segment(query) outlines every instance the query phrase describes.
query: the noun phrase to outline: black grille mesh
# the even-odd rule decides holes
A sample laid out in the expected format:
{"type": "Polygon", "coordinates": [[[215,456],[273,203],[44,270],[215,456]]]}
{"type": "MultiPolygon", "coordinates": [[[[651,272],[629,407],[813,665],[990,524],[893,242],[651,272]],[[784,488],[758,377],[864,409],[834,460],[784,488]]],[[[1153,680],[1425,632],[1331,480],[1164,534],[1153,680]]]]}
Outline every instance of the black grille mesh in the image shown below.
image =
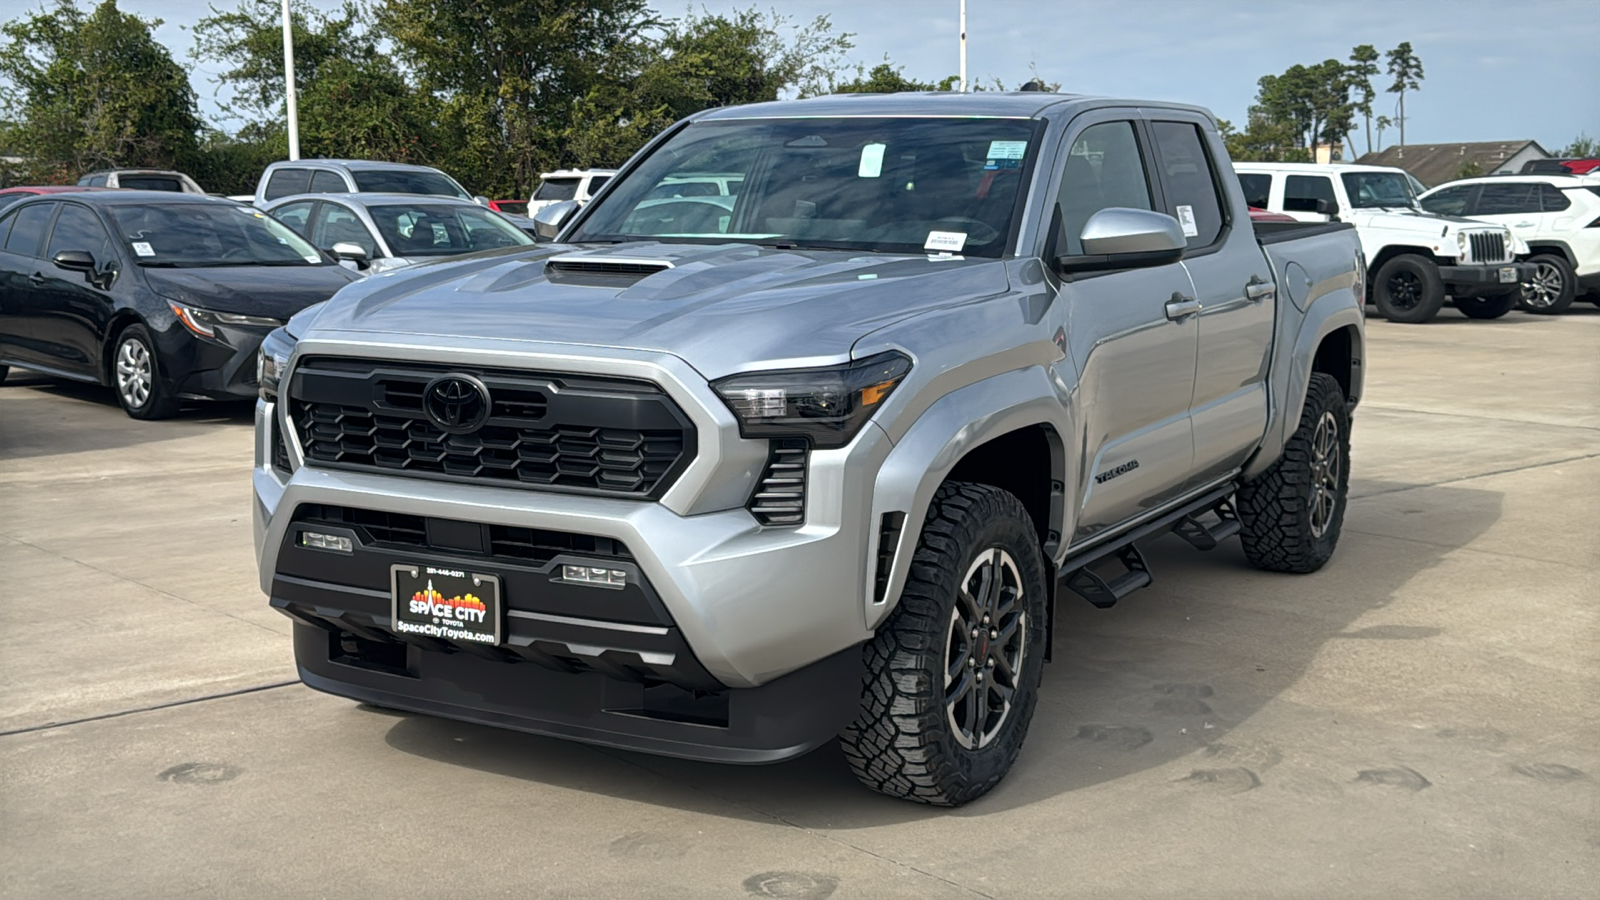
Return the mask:
{"type": "Polygon", "coordinates": [[[1494,232],[1470,232],[1469,237],[1473,261],[1484,263],[1498,263],[1508,261],[1507,253],[1503,234],[1494,232]]]}
{"type": "Polygon", "coordinates": [[[749,510],[763,526],[802,525],[805,520],[806,479],[809,450],[806,442],[802,439],[772,440],[767,465],[747,506],[749,510]]]}

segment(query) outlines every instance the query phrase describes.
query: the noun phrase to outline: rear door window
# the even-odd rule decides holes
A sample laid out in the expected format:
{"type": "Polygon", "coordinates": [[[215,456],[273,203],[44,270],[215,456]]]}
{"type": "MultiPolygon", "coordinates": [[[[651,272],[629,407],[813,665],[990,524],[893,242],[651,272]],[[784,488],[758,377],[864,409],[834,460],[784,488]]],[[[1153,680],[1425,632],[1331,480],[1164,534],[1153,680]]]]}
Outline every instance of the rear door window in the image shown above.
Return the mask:
{"type": "Polygon", "coordinates": [[[1271,176],[1267,174],[1253,173],[1240,173],[1238,178],[1248,206],[1265,210],[1268,206],[1271,188],[1271,176]]]}
{"type": "Polygon", "coordinates": [[[1337,204],[1337,198],[1330,177],[1322,176],[1290,175],[1286,177],[1283,209],[1287,212],[1318,212],[1317,201],[1322,200],[1326,201],[1331,211],[1337,204]]]}
{"type": "Polygon", "coordinates": [[[315,202],[307,200],[289,203],[275,209],[270,213],[273,217],[304,237],[309,235],[309,218],[315,202]]]}
{"type": "Polygon", "coordinates": [[[1499,215],[1512,215],[1522,213],[1536,213],[1541,211],[1538,183],[1510,183],[1508,184],[1488,184],[1484,185],[1472,214],[1480,216],[1499,215]]]}
{"type": "Polygon", "coordinates": [[[575,178],[563,178],[561,179],[546,179],[541,182],[534,195],[534,201],[562,201],[575,199],[580,180],[575,178]]]}
{"type": "Polygon", "coordinates": [[[1571,202],[1561,189],[1546,183],[1540,183],[1539,188],[1541,207],[1544,212],[1557,212],[1566,210],[1571,206],[1571,202]]]}
{"type": "Polygon", "coordinates": [[[115,260],[115,253],[108,233],[97,215],[89,209],[75,203],[64,203],[53,229],[45,257],[52,260],[62,251],[84,251],[91,254],[97,266],[103,266],[115,260]]]}
{"type": "Polygon", "coordinates": [[[1422,208],[1429,212],[1444,215],[1464,215],[1469,207],[1474,193],[1478,190],[1478,185],[1463,185],[1442,190],[1419,201],[1422,208]]]}
{"type": "Polygon", "coordinates": [[[5,248],[7,252],[33,257],[39,256],[44,236],[58,204],[49,202],[28,205],[17,211],[11,231],[6,237],[5,248]]]}
{"type": "Polygon", "coordinates": [[[1206,247],[1218,240],[1225,222],[1221,198],[1200,127],[1191,123],[1157,121],[1150,125],[1159,154],[1166,192],[1167,212],[1177,218],[1184,231],[1190,249],[1206,247]]]}
{"type": "Polygon", "coordinates": [[[344,193],[350,191],[342,176],[334,172],[318,170],[312,174],[309,191],[313,193],[344,193]]]}
{"type": "Polygon", "coordinates": [[[270,177],[264,192],[264,200],[274,200],[286,196],[309,192],[310,171],[302,168],[281,168],[274,171],[270,177]]]}

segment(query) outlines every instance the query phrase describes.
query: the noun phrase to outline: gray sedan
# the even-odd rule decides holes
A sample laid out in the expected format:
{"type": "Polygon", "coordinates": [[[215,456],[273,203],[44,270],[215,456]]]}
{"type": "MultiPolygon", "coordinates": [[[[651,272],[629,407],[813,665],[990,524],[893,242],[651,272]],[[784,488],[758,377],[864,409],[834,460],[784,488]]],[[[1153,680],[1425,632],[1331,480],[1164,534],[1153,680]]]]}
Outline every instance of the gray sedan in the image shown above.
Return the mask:
{"type": "Polygon", "coordinates": [[[323,250],[372,274],[428,259],[533,243],[533,239],[506,217],[468,201],[419,195],[362,193],[300,195],[288,196],[268,204],[265,211],[323,250]]]}

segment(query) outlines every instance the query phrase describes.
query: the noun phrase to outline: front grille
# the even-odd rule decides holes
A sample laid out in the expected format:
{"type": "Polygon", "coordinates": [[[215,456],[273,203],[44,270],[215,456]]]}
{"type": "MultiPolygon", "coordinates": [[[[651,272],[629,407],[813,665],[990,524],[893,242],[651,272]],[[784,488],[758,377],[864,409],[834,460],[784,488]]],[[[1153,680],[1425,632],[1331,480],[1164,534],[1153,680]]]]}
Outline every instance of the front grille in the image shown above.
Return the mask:
{"type": "Polygon", "coordinates": [[[809,452],[807,442],[802,439],[780,439],[771,441],[768,463],[746,507],[763,526],[802,525],[805,519],[805,497],[808,456],[809,452]]]}
{"type": "Polygon", "coordinates": [[[461,527],[473,527],[487,530],[487,542],[478,542],[489,549],[487,553],[468,554],[523,561],[543,565],[563,554],[578,554],[586,557],[631,562],[635,558],[623,543],[613,538],[513,526],[483,525],[384,511],[318,504],[306,504],[297,508],[293,521],[343,527],[356,531],[363,544],[382,548],[440,552],[458,556],[464,553],[460,539],[444,544],[429,538],[431,521],[433,534],[458,534],[461,527]]]}
{"type": "Polygon", "coordinates": [[[1480,263],[1501,263],[1510,261],[1503,234],[1496,232],[1470,232],[1469,237],[1472,261],[1480,263]]]}
{"type": "Polygon", "coordinates": [[[276,417],[273,417],[270,425],[271,429],[271,466],[279,472],[286,475],[290,473],[291,467],[285,436],[276,417]]]}
{"type": "Polygon", "coordinates": [[[674,402],[653,383],[626,379],[325,358],[304,361],[292,374],[288,403],[308,465],[386,472],[413,476],[602,495],[657,497],[694,458],[695,429],[674,402]],[[488,388],[492,402],[488,418],[476,431],[450,435],[429,420],[423,409],[423,391],[432,379],[446,373],[471,374],[488,388]]]}

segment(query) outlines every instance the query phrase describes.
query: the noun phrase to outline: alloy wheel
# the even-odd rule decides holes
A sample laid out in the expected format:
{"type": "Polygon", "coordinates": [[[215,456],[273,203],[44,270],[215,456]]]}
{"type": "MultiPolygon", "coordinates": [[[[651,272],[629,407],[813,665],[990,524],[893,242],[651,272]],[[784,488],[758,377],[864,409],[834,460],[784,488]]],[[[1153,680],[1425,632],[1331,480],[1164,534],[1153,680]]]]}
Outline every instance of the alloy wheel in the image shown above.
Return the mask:
{"type": "Polygon", "coordinates": [[[1392,274],[1386,285],[1391,304],[1395,309],[1403,311],[1415,308],[1420,304],[1422,297],[1422,282],[1415,273],[1403,271],[1392,274]]]}
{"type": "Polygon", "coordinates": [[[957,743],[970,750],[986,747],[1000,732],[1011,711],[1021,675],[1027,639],[1023,582],[1014,559],[1004,549],[992,548],[978,555],[958,586],[956,602],[952,610],[945,662],[944,696],[948,721],[957,743]]]}
{"type": "Polygon", "coordinates": [[[1522,285],[1522,299],[1527,306],[1540,309],[1547,309],[1554,305],[1561,297],[1564,287],[1563,275],[1558,267],[1548,262],[1537,262],[1534,276],[1522,285]]]}
{"type": "Polygon", "coordinates": [[[1314,430],[1311,443],[1312,455],[1311,461],[1312,481],[1310,511],[1310,526],[1314,537],[1321,538],[1328,530],[1332,522],[1338,500],[1341,465],[1339,425],[1332,412],[1324,412],[1314,430]]]}
{"type": "Polygon", "coordinates": [[[150,398],[153,374],[149,350],[142,341],[130,338],[123,341],[118,348],[115,361],[117,389],[126,406],[136,409],[144,406],[150,398]]]}

